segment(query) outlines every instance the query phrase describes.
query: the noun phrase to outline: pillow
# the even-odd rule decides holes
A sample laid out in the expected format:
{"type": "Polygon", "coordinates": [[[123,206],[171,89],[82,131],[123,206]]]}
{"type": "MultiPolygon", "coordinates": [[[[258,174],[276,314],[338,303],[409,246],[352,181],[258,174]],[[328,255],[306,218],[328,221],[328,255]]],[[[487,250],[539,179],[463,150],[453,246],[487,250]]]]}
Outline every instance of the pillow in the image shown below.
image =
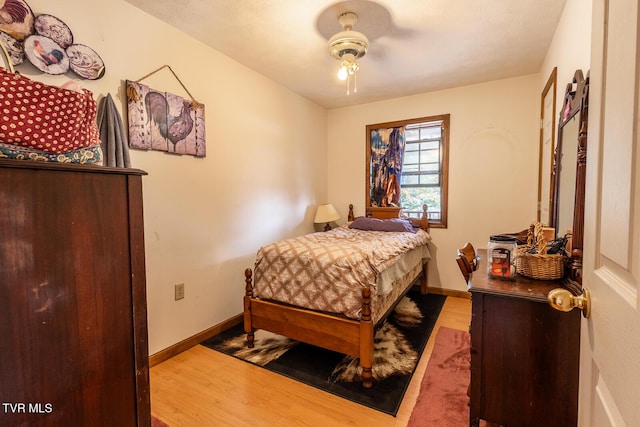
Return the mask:
{"type": "Polygon", "coordinates": [[[348,228],[352,228],[369,231],[403,232],[417,233],[410,221],[403,219],[396,218],[386,219],[381,219],[366,217],[359,217],[352,222],[348,228]]]}

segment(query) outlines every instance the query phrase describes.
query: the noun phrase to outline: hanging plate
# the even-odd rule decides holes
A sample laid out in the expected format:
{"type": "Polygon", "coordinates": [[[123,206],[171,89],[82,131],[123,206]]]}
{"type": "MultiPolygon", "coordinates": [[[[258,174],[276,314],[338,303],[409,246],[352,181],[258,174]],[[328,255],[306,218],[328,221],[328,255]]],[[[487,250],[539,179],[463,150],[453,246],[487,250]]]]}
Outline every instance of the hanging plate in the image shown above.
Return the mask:
{"type": "Polygon", "coordinates": [[[40,14],[35,19],[34,27],[37,34],[47,37],[53,40],[65,49],[73,43],[73,35],[70,29],[63,21],[56,17],[48,14],[40,14]]]}
{"type": "Polygon", "coordinates": [[[35,67],[48,74],[62,74],[68,71],[69,67],[69,59],[65,51],[60,45],[50,38],[39,35],[33,35],[26,38],[24,42],[24,49],[26,57],[35,67]]]}
{"type": "Polygon", "coordinates": [[[22,64],[24,60],[24,50],[22,44],[17,40],[8,34],[0,30],[0,43],[2,43],[6,49],[12,63],[15,66],[22,64]]]}
{"type": "Polygon", "coordinates": [[[28,36],[34,33],[34,15],[28,4],[22,0],[6,0],[4,1],[0,1],[0,30],[5,32],[17,40],[22,41],[28,36]]]}
{"type": "Polygon", "coordinates": [[[104,63],[99,55],[94,50],[87,46],[82,44],[73,44],[66,49],[70,62],[70,66],[71,70],[81,77],[91,80],[95,80],[100,78],[104,75],[105,71],[104,63]]]}

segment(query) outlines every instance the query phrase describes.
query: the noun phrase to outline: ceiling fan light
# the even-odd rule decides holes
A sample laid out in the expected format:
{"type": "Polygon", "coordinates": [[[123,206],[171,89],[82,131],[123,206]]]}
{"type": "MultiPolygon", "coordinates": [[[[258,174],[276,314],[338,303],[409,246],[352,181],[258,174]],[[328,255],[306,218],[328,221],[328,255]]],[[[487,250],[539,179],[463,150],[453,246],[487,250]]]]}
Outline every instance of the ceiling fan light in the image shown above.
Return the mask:
{"type": "Polygon", "coordinates": [[[367,52],[370,43],[365,35],[352,29],[357,20],[357,15],[351,12],[347,12],[339,16],[338,20],[343,28],[343,31],[337,33],[329,39],[328,48],[330,55],[334,58],[340,60],[340,66],[337,77],[341,80],[347,80],[347,96],[350,92],[351,79],[353,76],[354,90],[354,94],[356,91],[356,73],[359,69],[359,65],[357,59],[363,57],[367,52]]]}
{"type": "Polygon", "coordinates": [[[338,72],[338,78],[343,81],[347,79],[349,73],[346,66],[345,65],[341,65],[338,72]]]}
{"type": "Polygon", "coordinates": [[[358,58],[363,57],[367,52],[369,45],[368,39],[361,33],[354,31],[344,31],[335,35],[329,40],[328,49],[331,56],[338,59],[342,57],[346,54],[351,54],[358,58]]]}

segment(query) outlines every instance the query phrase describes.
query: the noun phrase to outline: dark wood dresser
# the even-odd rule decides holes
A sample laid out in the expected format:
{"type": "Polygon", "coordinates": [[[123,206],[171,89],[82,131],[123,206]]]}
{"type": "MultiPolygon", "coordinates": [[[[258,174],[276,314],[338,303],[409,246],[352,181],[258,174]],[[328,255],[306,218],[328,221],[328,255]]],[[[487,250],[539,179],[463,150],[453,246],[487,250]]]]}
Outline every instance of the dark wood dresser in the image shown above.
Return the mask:
{"type": "Polygon", "coordinates": [[[142,195],[142,171],[127,169],[42,163],[31,161],[0,160],[0,404],[0,425],[61,426],[150,426],[150,416],[146,295],[142,195]]]}
{"type": "Polygon", "coordinates": [[[563,286],[560,281],[538,281],[519,276],[515,282],[489,278],[486,269],[486,251],[480,250],[480,266],[469,281],[468,288],[472,295],[471,350],[470,426],[478,426],[481,420],[508,427],[569,427],[577,425],[579,357],[580,311],[576,310],[566,313],[557,311],[548,305],[547,295],[550,290],[563,286]]]}

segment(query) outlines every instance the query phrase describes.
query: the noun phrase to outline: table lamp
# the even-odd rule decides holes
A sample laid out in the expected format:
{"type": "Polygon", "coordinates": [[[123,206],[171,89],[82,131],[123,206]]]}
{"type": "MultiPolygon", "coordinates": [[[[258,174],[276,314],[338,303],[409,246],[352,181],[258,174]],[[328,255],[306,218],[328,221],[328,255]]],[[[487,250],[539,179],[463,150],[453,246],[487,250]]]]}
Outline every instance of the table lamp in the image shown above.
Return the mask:
{"type": "Polygon", "coordinates": [[[324,231],[328,231],[332,228],[329,223],[338,220],[340,217],[336,210],[332,204],[323,204],[318,207],[314,221],[314,223],[325,223],[324,231]]]}

